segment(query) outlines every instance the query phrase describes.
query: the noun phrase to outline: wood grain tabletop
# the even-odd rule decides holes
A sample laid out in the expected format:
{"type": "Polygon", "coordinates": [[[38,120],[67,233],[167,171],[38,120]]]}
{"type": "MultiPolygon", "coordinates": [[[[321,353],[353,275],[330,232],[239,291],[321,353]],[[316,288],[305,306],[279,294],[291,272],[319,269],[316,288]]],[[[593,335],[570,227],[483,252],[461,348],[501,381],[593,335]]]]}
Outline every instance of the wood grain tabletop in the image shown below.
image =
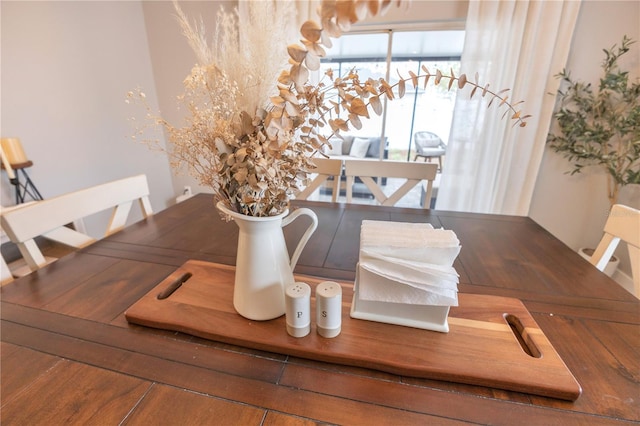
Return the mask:
{"type": "MultiPolygon", "coordinates": [[[[460,276],[459,291],[520,299],[583,389],[575,402],[488,387],[404,376],[367,368],[329,363],[243,347],[170,331],[129,324],[123,313],[189,259],[233,265],[236,255],[237,227],[221,220],[210,195],[197,195],[12,283],[0,288],[1,339],[0,420],[3,425],[106,424],[193,425],[424,424],[626,424],[640,421],[640,301],[529,218],[401,208],[294,201],[291,208],[308,207],[315,211],[320,223],[298,261],[295,273],[353,282],[358,255],[361,220],[422,222],[454,230],[463,247],[454,265],[460,276]]],[[[307,225],[302,218],[284,229],[290,250],[307,225]]]]}

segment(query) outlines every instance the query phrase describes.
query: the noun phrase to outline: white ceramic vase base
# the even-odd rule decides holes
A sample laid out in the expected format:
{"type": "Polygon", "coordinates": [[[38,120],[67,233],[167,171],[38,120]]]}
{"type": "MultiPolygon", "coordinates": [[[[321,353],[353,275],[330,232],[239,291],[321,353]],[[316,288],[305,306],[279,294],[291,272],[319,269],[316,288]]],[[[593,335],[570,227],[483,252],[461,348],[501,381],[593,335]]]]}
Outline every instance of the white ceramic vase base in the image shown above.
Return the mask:
{"type": "Polygon", "coordinates": [[[277,318],[285,314],[285,287],[294,283],[293,270],[304,247],[317,226],[317,217],[312,210],[305,208],[297,209],[287,216],[288,210],[277,216],[263,217],[255,217],[243,215],[229,209],[219,201],[217,208],[233,219],[239,229],[233,302],[234,307],[239,314],[248,319],[260,321],[277,318]],[[282,228],[303,215],[310,216],[311,223],[301,238],[291,258],[289,257],[282,228]]]}

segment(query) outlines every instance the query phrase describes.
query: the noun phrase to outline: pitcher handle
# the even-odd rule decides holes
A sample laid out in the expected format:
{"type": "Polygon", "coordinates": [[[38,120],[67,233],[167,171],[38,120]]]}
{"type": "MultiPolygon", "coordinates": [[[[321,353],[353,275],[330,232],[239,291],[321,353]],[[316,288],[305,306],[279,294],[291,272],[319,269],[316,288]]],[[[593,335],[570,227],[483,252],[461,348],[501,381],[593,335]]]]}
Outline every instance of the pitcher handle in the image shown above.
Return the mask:
{"type": "Polygon", "coordinates": [[[286,226],[292,222],[301,215],[308,215],[312,220],[312,222],[303,235],[298,244],[291,258],[290,263],[291,270],[293,271],[296,265],[300,255],[309,239],[317,227],[318,222],[317,215],[310,208],[300,208],[295,210],[285,218],[282,220],[282,227],[286,226]]]}

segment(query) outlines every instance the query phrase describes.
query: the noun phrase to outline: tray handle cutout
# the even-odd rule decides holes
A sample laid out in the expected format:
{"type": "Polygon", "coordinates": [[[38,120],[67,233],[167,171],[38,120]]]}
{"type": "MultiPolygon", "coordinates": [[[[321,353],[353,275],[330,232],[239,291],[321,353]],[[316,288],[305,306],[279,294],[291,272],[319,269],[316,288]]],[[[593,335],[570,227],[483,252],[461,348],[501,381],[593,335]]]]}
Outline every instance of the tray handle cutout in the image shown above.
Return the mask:
{"type": "Polygon", "coordinates": [[[520,320],[517,316],[510,314],[504,314],[504,318],[507,323],[510,327],[517,341],[525,353],[530,356],[536,358],[541,358],[542,354],[535,344],[531,339],[525,329],[520,320]]]}
{"type": "Polygon", "coordinates": [[[178,278],[171,282],[169,284],[164,290],[157,295],[157,300],[162,300],[168,298],[172,294],[185,282],[192,277],[192,273],[188,272],[181,274],[178,278]]]}

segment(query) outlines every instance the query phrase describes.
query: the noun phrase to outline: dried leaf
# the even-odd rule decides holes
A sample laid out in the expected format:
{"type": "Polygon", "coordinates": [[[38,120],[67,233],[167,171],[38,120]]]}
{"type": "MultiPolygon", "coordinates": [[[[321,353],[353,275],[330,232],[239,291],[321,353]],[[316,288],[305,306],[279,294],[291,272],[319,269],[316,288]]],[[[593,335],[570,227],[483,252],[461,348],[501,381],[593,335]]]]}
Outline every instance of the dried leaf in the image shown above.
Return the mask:
{"type": "Polygon", "coordinates": [[[288,102],[286,103],[285,104],[285,110],[290,117],[295,117],[299,115],[299,110],[297,106],[289,102],[288,102]]]}
{"type": "Polygon", "coordinates": [[[358,19],[355,8],[355,4],[351,1],[337,1],[336,4],[336,21],[340,29],[346,32],[350,30],[352,24],[358,21],[358,19]]]}
{"type": "Polygon", "coordinates": [[[387,90],[386,88],[384,92],[385,94],[389,100],[393,100],[395,97],[391,88],[388,88],[387,90]]]}
{"type": "Polygon", "coordinates": [[[254,129],[252,116],[250,116],[247,112],[243,111],[241,113],[241,122],[242,128],[241,126],[242,135],[250,134],[253,133],[254,129]]]}
{"type": "Polygon", "coordinates": [[[454,79],[453,74],[450,78],[449,76],[448,90],[451,90],[452,87],[454,82],[454,79]]]}
{"type": "Polygon", "coordinates": [[[333,45],[331,41],[330,35],[328,31],[323,31],[321,35],[321,44],[327,48],[329,49],[332,48],[333,45]]]}
{"type": "Polygon", "coordinates": [[[435,76],[434,84],[437,85],[439,84],[441,80],[443,75],[442,74],[440,70],[438,69],[436,73],[436,78],[435,76]]]}
{"type": "Polygon", "coordinates": [[[305,66],[301,65],[294,65],[291,67],[290,74],[291,78],[297,86],[302,87],[308,80],[309,76],[309,72],[305,66]]]}
{"type": "Polygon", "coordinates": [[[277,119],[279,119],[282,115],[284,110],[284,106],[276,106],[271,110],[269,114],[272,118],[277,119]]]}
{"type": "Polygon", "coordinates": [[[331,119],[329,120],[329,124],[333,132],[339,132],[340,130],[347,131],[349,130],[347,122],[343,119],[338,118],[336,119],[331,119]]]}
{"type": "Polygon", "coordinates": [[[398,97],[400,98],[404,97],[404,96],[406,92],[406,86],[405,81],[404,79],[400,79],[398,83],[398,97]]]}
{"type": "Polygon", "coordinates": [[[431,76],[432,75],[428,74],[425,76],[424,83],[424,88],[425,90],[427,86],[430,78],[431,76]]]}
{"type": "Polygon", "coordinates": [[[356,17],[356,21],[361,21],[365,19],[366,18],[369,11],[369,4],[368,6],[369,1],[367,0],[356,0],[355,3],[354,9],[356,17]]]}
{"type": "Polygon", "coordinates": [[[335,16],[336,12],[336,4],[335,2],[327,1],[323,1],[320,5],[320,9],[319,14],[323,20],[325,19],[329,19],[334,16],[335,16]]]}
{"type": "Polygon", "coordinates": [[[351,103],[349,109],[350,113],[369,118],[369,115],[368,110],[363,100],[359,98],[354,98],[351,103]]]}
{"type": "Polygon", "coordinates": [[[248,174],[247,180],[250,186],[254,188],[257,188],[258,186],[258,180],[255,174],[250,174],[249,176],[248,174]]]}
{"type": "Polygon", "coordinates": [[[277,120],[272,120],[266,129],[267,137],[271,140],[277,138],[277,135],[279,131],[279,129],[276,124],[275,124],[277,120]]]}
{"type": "Polygon", "coordinates": [[[285,85],[287,85],[291,84],[292,81],[291,80],[290,75],[288,70],[283,70],[280,74],[278,78],[278,83],[285,85]]]}
{"type": "Polygon", "coordinates": [[[463,74],[459,77],[458,82],[458,88],[461,89],[466,85],[467,81],[467,79],[466,74],[463,74]]]}
{"type": "MultiPolygon", "coordinates": [[[[323,36],[326,32],[330,37],[336,38],[338,38],[342,35],[342,31],[338,26],[333,20],[325,20],[327,21],[323,21],[323,29],[324,27],[323,36]]],[[[330,47],[324,42],[323,40],[323,44],[328,47],[330,47]]]]}
{"type": "Polygon", "coordinates": [[[321,36],[322,30],[319,24],[312,20],[307,20],[309,21],[304,22],[300,30],[301,35],[307,40],[314,43],[320,40],[321,36]]]}
{"type": "Polygon", "coordinates": [[[306,57],[305,62],[306,67],[310,70],[313,71],[317,71],[320,67],[320,59],[318,56],[309,53],[306,57]]]}
{"type": "Polygon", "coordinates": [[[288,89],[290,88],[280,88],[279,93],[280,97],[284,99],[288,102],[298,105],[299,103],[297,98],[295,94],[288,89]]]}
{"type": "Polygon", "coordinates": [[[372,16],[376,16],[378,13],[380,9],[379,0],[369,0],[368,3],[369,12],[371,15],[372,16]]]}
{"type": "Polygon", "coordinates": [[[386,13],[386,12],[390,7],[392,3],[392,1],[390,0],[382,0],[382,2],[380,10],[380,14],[382,15],[386,13]]]}
{"type": "Polygon", "coordinates": [[[238,162],[243,163],[247,155],[247,151],[246,148],[239,148],[235,153],[235,158],[238,162]]]}
{"type": "Polygon", "coordinates": [[[270,99],[271,103],[275,105],[281,105],[283,104],[285,100],[282,97],[278,96],[271,96],[270,99]]]}
{"type": "Polygon", "coordinates": [[[349,114],[349,120],[352,125],[355,129],[360,130],[362,127],[362,123],[359,117],[355,114],[349,114]]]}
{"type": "Polygon", "coordinates": [[[304,47],[297,44],[292,44],[287,47],[287,49],[288,53],[291,59],[295,62],[299,64],[300,63],[304,60],[307,54],[307,51],[304,47]]]}
{"type": "Polygon", "coordinates": [[[248,172],[246,168],[240,168],[235,174],[234,172],[233,178],[240,184],[244,183],[245,182],[247,178],[248,172]]]}
{"type": "Polygon", "coordinates": [[[382,113],[382,105],[379,96],[372,96],[369,102],[372,108],[376,114],[380,116],[382,113]]]}
{"type": "Polygon", "coordinates": [[[292,130],[293,126],[293,122],[289,116],[283,114],[280,125],[283,130],[287,130],[288,131],[292,130]]]}
{"type": "Polygon", "coordinates": [[[302,41],[305,47],[310,53],[315,55],[319,57],[324,57],[326,56],[326,52],[320,43],[315,43],[304,40],[302,41]]]}
{"type": "Polygon", "coordinates": [[[414,72],[410,71],[408,71],[410,76],[411,76],[412,84],[414,88],[417,88],[418,86],[418,77],[414,72]]]}
{"type": "Polygon", "coordinates": [[[329,69],[325,71],[325,75],[328,76],[333,82],[333,69],[329,69]]]}
{"type": "Polygon", "coordinates": [[[308,142],[313,148],[317,150],[321,148],[322,146],[322,145],[317,138],[310,138],[309,142],[308,142]]]}

